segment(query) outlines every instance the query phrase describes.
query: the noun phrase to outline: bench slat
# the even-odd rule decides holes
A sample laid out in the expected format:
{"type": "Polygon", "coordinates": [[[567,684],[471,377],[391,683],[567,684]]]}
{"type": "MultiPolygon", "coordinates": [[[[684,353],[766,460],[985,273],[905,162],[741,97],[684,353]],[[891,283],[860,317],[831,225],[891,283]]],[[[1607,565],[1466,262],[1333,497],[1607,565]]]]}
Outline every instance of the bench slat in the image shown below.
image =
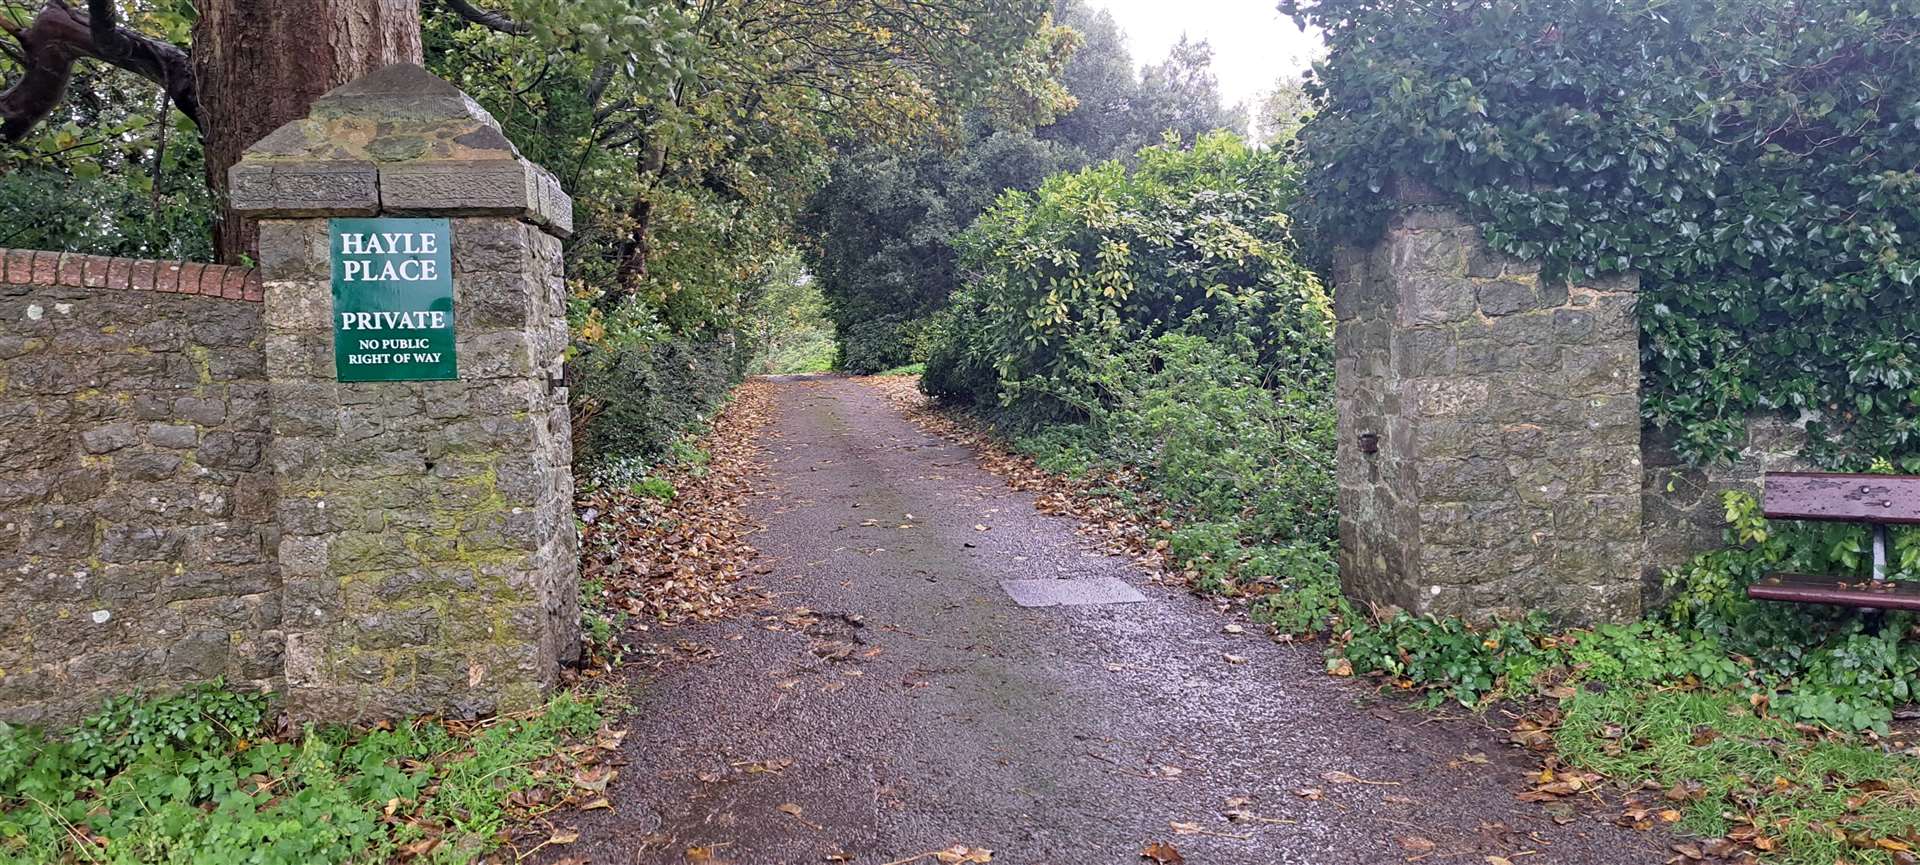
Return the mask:
{"type": "Polygon", "coordinates": [[[1920,477],[1858,474],[1786,472],[1766,474],[1763,509],[1767,518],[1784,519],[1867,522],[1897,524],[1920,524],[1920,477]]]}
{"type": "Polygon", "coordinates": [[[1865,578],[1826,577],[1793,574],[1769,575],[1750,585],[1747,591],[1749,597],[1758,600],[1882,609],[1920,610],[1920,582],[1900,581],[1875,582],[1865,578]]]}

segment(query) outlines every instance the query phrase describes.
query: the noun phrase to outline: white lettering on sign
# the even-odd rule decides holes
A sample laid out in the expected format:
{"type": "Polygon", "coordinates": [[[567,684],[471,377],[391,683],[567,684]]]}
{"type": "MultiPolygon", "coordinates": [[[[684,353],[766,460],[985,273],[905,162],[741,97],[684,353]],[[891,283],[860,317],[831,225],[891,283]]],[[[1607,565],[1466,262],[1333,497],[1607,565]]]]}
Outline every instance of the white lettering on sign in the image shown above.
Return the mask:
{"type": "Polygon", "coordinates": [[[431,257],[438,253],[438,236],[433,233],[409,233],[350,233],[340,235],[342,278],[344,282],[427,282],[439,279],[438,262],[431,257]],[[370,258],[353,259],[346,256],[427,256],[419,258],[375,260],[370,258]]]}
{"type": "Polygon", "coordinates": [[[442,329],[447,327],[447,311],[398,311],[348,312],[340,313],[341,330],[397,329],[442,329]]]}
{"type": "Polygon", "coordinates": [[[415,255],[431,255],[437,253],[437,235],[433,233],[379,233],[375,234],[341,234],[342,255],[387,255],[392,254],[415,255]]]}
{"type": "Polygon", "coordinates": [[[442,356],[439,352],[373,352],[369,353],[355,353],[346,355],[348,365],[377,365],[393,363],[439,363],[442,356]]]}
{"type": "Polygon", "coordinates": [[[378,263],[368,260],[347,260],[343,262],[343,279],[348,282],[378,281],[383,282],[416,282],[431,281],[438,278],[437,262],[432,260],[409,259],[400,261],[386,260],[378,263]]]}

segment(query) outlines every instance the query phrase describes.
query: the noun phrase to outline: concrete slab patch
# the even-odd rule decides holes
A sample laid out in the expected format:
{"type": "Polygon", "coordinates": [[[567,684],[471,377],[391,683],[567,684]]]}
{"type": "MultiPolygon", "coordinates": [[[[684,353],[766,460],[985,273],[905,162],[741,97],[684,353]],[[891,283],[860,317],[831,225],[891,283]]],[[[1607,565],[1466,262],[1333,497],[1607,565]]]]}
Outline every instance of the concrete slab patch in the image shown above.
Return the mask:
{"type": "Polygon", "coordinates": [[[1113,578],[1071,580],[1055,579],[1027,580],[1004,580],[999,584],[1020,607],[1045,607],[1067,605],[1090,605],[1143,602],[1148,599],[1126,582],[1113,578]]]}

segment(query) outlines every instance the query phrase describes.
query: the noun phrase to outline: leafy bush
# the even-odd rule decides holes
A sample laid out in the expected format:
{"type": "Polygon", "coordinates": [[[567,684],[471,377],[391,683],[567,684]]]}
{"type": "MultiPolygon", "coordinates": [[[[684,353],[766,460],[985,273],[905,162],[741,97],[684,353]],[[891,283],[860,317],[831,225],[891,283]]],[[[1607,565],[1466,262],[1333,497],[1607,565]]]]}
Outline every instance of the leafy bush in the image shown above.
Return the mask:
{"type": "Polygon", "coordinates": [[[1909,0],[1707,0],[1680,4],[1576,0],[1464,0],[1439,6],[1414,0],[1284,0],[1282,9],[1324,29],[1331,53],[1308,85],[1321,107],[1299,136],[1309,163],[1304,215],[1321,242],[1363,242],[1379,232],[1399,178],[1437,190],[1470,209],[1492,246],[1562,271],[1641,273],[1646,418],[1677,430],[1680,451],[1695,462],[1731,455],[1753,410],[1782,410],[1806,419],[1821,460],[1861,466],[1873,455],[1904,457],[1903,469],[1920,471],[1920,401],[1915,398],[1913,334],[1920,331],[1920,262],[1913,243],[1920,224],[1920,11],[1909,0]]]}
{"type": "Polygon", "coordinates": [[[8,172],[5,156],[0,156],[0,246],[164,259],[205,260],[211,258],[212,199],[201,178],[198,145],[189,132],[186,144],[173,144],[175,151],[190,148],[191,162],[177,168],[171,158],[158,192],[147,172],[137,172],[119,176],[87,176],[31,166],[8,172]]]}
{"type": "Polygon", "coordinates": [[[917,361],[913,352],[922,323],[902,315],[883,315],[877,317],[839,324],[837,331],[839,345],[836,366],[840,370],[857,375],[871,374],[917,361]]]}
{"type": "Polygon", "coordinates": [[[425,720],[367,731],[311,727],[293,736],[276,735],[269,723],[266,698],[208,687],[161,700],[117,699],[58,739],[36,730],[0,724],[0,863],[100,862],[115,865],[283,865],[388,861],[404,848],[432,863],[468,863],[499,843],[511,796],[564,783],[564,775],[536,773],[534,763],[551,756],[568,740],[593,733],[601,721],[594,704],[563,695],[537,717],[498,722],[470,733],[425,720]]]}
{"type": "Polygon", "coordinates": [[[1336,573],[1333,456],[1334,413],[1323,371],[1316,369],[1258,369],[1251,349],[1235,350],[1187,333],[1170,333],[1103,357],[1085,374],[1084,385],[1107,399],[1088,404],[1093,416],[1081,423],[1049,426],[1015,440],[1044,469],[1078,476],[1106,472],[1125,477],[1149,491],[1165,517],[1168,552],[1186,568],[1201,591],[1259,598],[1259,614],[1291,633],[1316,633],[1342,603],[1336,573]]]}
{"type": "Polygon", "coordinates": [[[1334,473],[1335,415],[1327,369],[1319,364],[1261,369],[1251,347],[1234,351],[1185,332],[1160,337],[1105,358],[1090,382],[1112,402],[1091,404],[1094,425],[1104,430],[1110,453],[1144,472],[1155,489],[1186,515],[1207,520],[1239,519],[1254,537],[1321,543],[1337,538],[1334,473]]]}
{"type": "Polygon", "coordinates": [[[746,359],[734,341],[728,338],[700,341],[680,336],[636,337],[594,346],[576,358],[573,393],[576,443],[582,460],[651,459],[665,453],[683,434],[703,424],[741,378],[746,359]]]}
{"type": "MultiPolygon", "coordinates": [[[[1895,613],[1865,616],[1854,610],[1752,602],[1745,595],[1746,586],[1768,573],[1790,572],[1866,576],[1871,566],[1867,528],[1852,524],[1768,522],[1752,496],[1735,492],[1725,495],[1729,524],[1726,548],[1700,556],[1666,577],[1673,598],[1667,616],[1676,626],[1697,630],[1739,657],[1750,659],[1753,686],[1769,694],[1773,707],[1787,717],[1847,730],[1887,729],[1894,708],[1914,699],[1913,683],[1920,672],[1920,646],[1905,638],[1917,622],[1911,614],[1895,613]]],[[[1915,540],[1912,531],[1895,531],[1894,578],[1917,576],[1915,540]]]]}
{"type": "Polygon", "coordinates": [[[1204,136],[1189,151],[1167,144],[1140,151],[1136,170],[1113,161],[1084,171],[1051,176],[1033,193],[1007,192],[959,240],[969,283],[931,335],[926,386],[930,394],[1005,408],[1021,423],[1087,419],[1117,396],[1102,390],[1099,369],[1117,349],[1176,330],[1249,352],[1254,368],[1298,370],[1306,383],[1328,368],[1331,319],[1327,298],[1312,273],[1293,262],[1285,208],[1292,195],[1295,178],[1287,160],[1274,152],[1251,150],[1229,133],[1204,136]]]}
{"type": "Polygon", "coordinates": [[[964,282],[954,239],[1006,190],[1032,190],[1051,174],[1111,158],[1126,158],[1170,132],[1186,142],[1215,129],[1245,129],[1247,116],[1237,107],[1223,106],[1206,43],[1182,42],[1162,62],[1144,66],[1135,62],[1113,17],[1081,0],[1053,2],[1053,20],[1077,33],[1056,75],[1077,104],[1053,118],[1006,116],[1009,105],[989,106],[956,124],[943,139],[905,148],[886,143],[836,155],[829,181],[812,199],[802,223],[812,239],[810,264],[825,290],[841,342],[841,366],[850,373],[865,374],[927,358],[915,341],[927,320],[944,308],[964,282]],[[1043,123],[1032,129],[1018,120],[1043,123]]]}

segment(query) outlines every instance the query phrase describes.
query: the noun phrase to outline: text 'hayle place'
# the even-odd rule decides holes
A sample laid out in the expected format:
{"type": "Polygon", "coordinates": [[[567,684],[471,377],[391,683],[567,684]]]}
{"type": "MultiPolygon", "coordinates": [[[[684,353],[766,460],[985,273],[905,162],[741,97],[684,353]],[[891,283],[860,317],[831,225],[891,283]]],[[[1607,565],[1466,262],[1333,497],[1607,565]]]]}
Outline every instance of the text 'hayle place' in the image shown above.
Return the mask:
{"type": "Polygon", "coordinates": [[[349,282],[422,282],[435,280],[440,277],[436,256],[439,251],[438,236],[431,232],[398,232],[394,233],[344,233],[339,236],[343,280],[349,282]],[[394,258],[390,256],[421,256],[416,258],[394,258]],[[367,256],[357,260],[350,256],[367,256]]]}

